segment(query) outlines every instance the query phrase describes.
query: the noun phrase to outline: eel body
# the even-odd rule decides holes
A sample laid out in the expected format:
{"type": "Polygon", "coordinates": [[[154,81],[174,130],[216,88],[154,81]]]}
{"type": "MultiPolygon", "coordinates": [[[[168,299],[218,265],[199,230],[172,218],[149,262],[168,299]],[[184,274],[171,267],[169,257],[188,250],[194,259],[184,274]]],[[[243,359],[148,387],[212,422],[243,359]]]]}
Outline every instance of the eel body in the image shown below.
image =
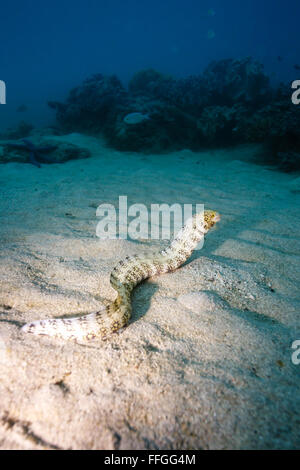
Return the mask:
{"type": "Polygon", "coordinates": [[[40,320],[25,324],[22,328],[22,332],[38,335],[46,335],[58,337],[63,339],[86,340],[99,338],[104,340],[112,333],[127,325],[131,316],[131,293],[135,286],[144,280],[152,276],[176,270],[187,260],[204,236],[220,219],[219,214],[214,211],[207,210],[190,218],[169,246],[165,249],[153,254],[137,255],[128,257],[118,263],[111,272],[110,282],[117,294],[116,299],[101,310],[79,317],[72,318],[50,319],[40,320]]]}

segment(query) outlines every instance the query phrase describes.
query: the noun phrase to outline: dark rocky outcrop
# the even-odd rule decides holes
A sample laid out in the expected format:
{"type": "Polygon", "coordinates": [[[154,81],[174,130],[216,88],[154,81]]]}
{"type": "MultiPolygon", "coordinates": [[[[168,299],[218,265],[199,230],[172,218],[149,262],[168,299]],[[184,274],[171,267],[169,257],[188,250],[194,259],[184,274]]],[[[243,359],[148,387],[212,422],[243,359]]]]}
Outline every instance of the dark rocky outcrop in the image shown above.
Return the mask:
{"type": "MultiPolygon", "coordinates": [[[[40,164],[62,163],[70,160],[86,158],[90,157],[90,152],[89,150],[70,143],[66,141],[60,141],[48,139],[31,139],[30,142],[34,145],[37,150],[36,154],[34,155],[34,159],[40,164]],[[39,152],[38,149],[50,149],[46,152],[43,151],[39,152]]],[[[31,163],[35,164],[30,156],[28,149],[23,140],[17,140],[13,141],[12,140],[0,142],[0,163],[18,162],[23,163],[31,163]]]]}
{"type": "Polygon", "coordinates": [[[129,83],[127,91],[116,76],[94,75],[72,90],[64,103],[48,103],[56,112],[57,122],[62,130],[85,132],[96,135],[101,133],[110,145],[120,150],[151,152],[162,152],[187,148],[198,150],[203,148],[254,142],[265,142],[269,147],[269,153],[273,154],[274,162],[278,161],[278,152],[300,152],[300,108],[292,104],[289,85],[272,88],[269,80],[260,63],[249,57],[242,59],[229,59],[213,62],[204,70],[203,74],[180,79],[176,79],[152,69],[143,70],[135,74],[129,83]],[[150,115],[150,119],[134,125],[128,125],[123,118],[132,111],[150,115]],[[279,149],[273,150],[275,140],[279,149]]]}

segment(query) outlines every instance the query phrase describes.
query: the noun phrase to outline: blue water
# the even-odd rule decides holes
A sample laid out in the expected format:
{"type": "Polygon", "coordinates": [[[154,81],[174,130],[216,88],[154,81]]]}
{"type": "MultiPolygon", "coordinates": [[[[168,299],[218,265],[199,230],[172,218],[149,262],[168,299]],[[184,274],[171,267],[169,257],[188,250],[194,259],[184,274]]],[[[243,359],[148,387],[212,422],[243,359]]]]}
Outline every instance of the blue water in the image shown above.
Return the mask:
{"type": "Polygon", "coordinates": [[[15,125],[21,118],[38,126],[47,125],[54,120],[53,112],[47,106],[47,100],[62,100],[71,88],[93,73],[116,74],[126,84],[132,75],[138,70],[151,67],[178,77],[201,73],[210,61],[231,57],[235,58],[251,56],[263,63],[266,71],[274,82],[296,80],[300,74],[294,67],[300,60],[298,52],[300,2],[296,0],[286,2],[278,0],[225,0],[143,0],[54,0],[50,1],[30,0],[14,0],[1,3],[0,54],[0,79],[7,83],[7,105],[0,105],[0,129],[15,125]],[[28,107],[27,111],[21,113],[16,110],[22,103],[28,107]]]}

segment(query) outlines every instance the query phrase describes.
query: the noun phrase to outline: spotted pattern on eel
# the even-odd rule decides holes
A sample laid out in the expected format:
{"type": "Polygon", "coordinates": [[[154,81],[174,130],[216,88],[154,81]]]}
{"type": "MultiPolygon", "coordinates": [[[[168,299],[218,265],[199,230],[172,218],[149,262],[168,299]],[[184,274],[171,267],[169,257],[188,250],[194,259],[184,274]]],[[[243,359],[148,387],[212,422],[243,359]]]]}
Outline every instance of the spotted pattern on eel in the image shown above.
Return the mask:
{"type": "Polygon", "coordinates": [[[171,244],[165,249],[153,254],[127,256],[125,260],[119,262],[111,273],[110,281],[111,285],[117,292],[117,298],[99,311],[76,318],[48,319],[31,322],[24,325],[21,331],[37,335],[47,335],[65,339],[86,340],[99,338],[105,339],[112,333],[127,325],[131,316],[131,292],[138,283],[152,276],[176,270],[189,258],[199,242],[204,236],[220,219],[219,213],[207,210],[200,214],[196,214],[188,220],[186,224],[179,232],[171,244]]]}

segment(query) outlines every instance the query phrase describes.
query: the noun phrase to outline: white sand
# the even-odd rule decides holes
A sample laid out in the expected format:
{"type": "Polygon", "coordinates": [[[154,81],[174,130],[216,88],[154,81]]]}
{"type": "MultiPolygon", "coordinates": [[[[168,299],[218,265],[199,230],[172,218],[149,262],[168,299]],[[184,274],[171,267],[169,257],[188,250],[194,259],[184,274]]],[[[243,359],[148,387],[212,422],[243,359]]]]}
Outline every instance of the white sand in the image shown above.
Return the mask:
{"type": "Polygon", "coordinates": [[[90,148],[94,157],[59,165],[45,165],[40,169],[27,164],[12,163],[0,166],[0,396],[0,449],[191,449],[300,448],[300,367],[291,363],[292,341],[300,339],[299,316],[299,259],[300,249],[299,216],[300,182],[293,176],[262,168],[246,161],[260,148],[244,147],[240,149],[193,154],[189,150],[161,156],[126,154],[107,149],[95,139],[73,134],[62,139],[90,148]],[[109,284],[109,274],[116,262],[125,256],[161,246],[161,242],[120,240],[102,241],[95,236],[96,208],[102,202],[117,203],[119,195],[128,195],[128,203],[204,203],[207,208],[217,209],[223,215],[218,227],[209,234],[202,250],[195,253],[187,264],[176,272],[153,278],[137,287],[133,296],[133,317],[129,327],[106,342],[94,341],[85,345],[22,334],[19,327],[24,323],[36,319],[89,312],[98,309],[103,299],[114,299],[114,293],[109,284]]]}

